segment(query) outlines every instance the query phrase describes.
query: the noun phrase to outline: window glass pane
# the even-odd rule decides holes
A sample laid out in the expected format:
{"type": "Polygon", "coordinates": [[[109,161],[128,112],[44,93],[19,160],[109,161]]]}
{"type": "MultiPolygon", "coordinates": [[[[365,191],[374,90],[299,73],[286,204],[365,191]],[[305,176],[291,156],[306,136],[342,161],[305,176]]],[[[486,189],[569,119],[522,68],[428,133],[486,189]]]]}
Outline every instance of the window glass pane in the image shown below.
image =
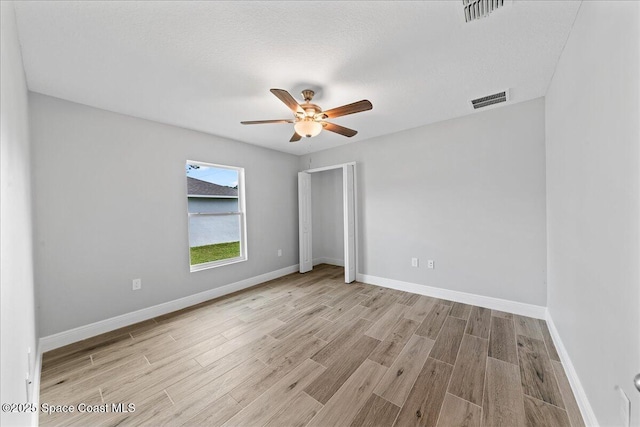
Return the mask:
{"type": "Polygon", "coordinates": [[[235,197],[237,201],[238,193],[238,171],[234,169],[210,166],[205,166],[194,163],[187,163],[186,172],[188,184],[188,193],[190,198],[194,197],[201,198],[222,198],[235,197]]]}
{"type": "Polygon", "coordinates": [[[191,215],[189,218],[189,240],[192,265],[238,257],[240,256],[240,239],[241,235],[240,224],[240,215],[191,215]]]}
{"type": "Polygon", "coordinates": [[[189,224],[189,243],[192,272],[195,265],[218,261],[214,266],[220,265],[220,261],[229,260],[246,259],[246,251],[244,241],[244,234],[243,195],[239,192],[244,191],[241,181],[242,168],[187,161],[186,166],[189,224]]]}
{"type": "Polygon", "coordinates": [[[238,199],[236,198],[223,199],[201,198],[195,198],[191,197],[188,204],[189,208],[189,213],[226,213],[239,212],[238,199]]]}

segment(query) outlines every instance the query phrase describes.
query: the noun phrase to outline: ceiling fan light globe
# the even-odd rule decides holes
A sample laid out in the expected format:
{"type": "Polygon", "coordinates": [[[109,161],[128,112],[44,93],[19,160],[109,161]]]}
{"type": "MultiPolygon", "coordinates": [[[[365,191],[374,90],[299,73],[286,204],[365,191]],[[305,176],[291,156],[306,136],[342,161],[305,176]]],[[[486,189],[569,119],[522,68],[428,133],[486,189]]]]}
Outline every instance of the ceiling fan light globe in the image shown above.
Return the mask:
{"type": "Polygon", "coordinates": [[[322,129],[322,125],[320,123],[313,120],[301,120],[296,122],[294,126],[295,131],[299,135],[307,137],[312,137],[316,136],[320,133],[322,129]]]}

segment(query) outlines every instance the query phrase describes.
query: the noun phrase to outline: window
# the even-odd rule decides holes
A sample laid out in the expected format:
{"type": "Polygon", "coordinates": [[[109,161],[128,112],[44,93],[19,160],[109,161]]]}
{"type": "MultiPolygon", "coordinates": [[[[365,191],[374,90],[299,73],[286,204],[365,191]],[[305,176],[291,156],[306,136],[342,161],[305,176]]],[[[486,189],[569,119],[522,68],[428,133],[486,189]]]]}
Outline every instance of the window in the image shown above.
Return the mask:
{"type": "Polygon", "coordinates": [[[244,192],[244,168],[204,163],[195,161],[186,161],[186,172],[188,208],[188,224],[190,259],[190,268],[192,272],[247,260],[246,237],[246,226],[244,192]]]}

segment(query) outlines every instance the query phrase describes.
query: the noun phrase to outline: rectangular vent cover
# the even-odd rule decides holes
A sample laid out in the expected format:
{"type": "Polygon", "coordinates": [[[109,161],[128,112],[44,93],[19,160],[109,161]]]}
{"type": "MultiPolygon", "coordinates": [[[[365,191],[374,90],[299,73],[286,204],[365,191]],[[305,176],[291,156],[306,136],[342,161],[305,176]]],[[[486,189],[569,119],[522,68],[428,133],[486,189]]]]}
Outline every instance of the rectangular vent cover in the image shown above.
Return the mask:
{"type": "Polygon", "coordinates": [[[494,11],[512,2],[512,0],[462,0],[464,9],[465,21],[468,22],[480,19],[487,16],[494,11]]]}
{"type": "Polygon", "coordinates": [[[470,101],[474,109],[477,109],[489,106],[495,104],[505,102],[509,99],[509,94],[508,90],[506,90],[501,92],[479,98],[470,101]]]}

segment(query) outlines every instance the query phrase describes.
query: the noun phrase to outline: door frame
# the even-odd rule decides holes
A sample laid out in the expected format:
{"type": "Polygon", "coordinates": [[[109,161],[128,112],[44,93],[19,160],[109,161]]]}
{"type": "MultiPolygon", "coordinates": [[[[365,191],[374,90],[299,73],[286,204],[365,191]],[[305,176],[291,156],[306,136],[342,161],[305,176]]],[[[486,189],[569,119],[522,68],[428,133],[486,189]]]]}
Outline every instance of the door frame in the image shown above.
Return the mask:
{"type": "MultiPolygon", "coordinates": [[[[345,264],[347,264],[347,246],[348,232],[347,228],[348,216],[348,207],[346,201],[346,195],[345,191],[348,184],[346,179],[348,166],[353,168],[353,178],[352,182],[354,203],[353,207],[354,225],[354,276],[352,280],[349,280],[349,272],[345,269],[345,282],[350,283],[355,280],[358,273],[359,245],[359,240],[358,231],[359,227],[358,220],[358,211],[357,174],[357,163],[354,161],[334,165],[304,170],[299,172],[299,174],[311,174],[330,170],[341,169],[343,173],[343,183],[342,187],[343,205],[344,241],[345,264]]],[[[310,227],[312,227],[313,219],[310,214],[310,227]]],[[[303,249],[300,246],[300,253],[302,257],[303,249]]],[[[311,192],[309,189],[309,198],[312,198],[311,192]]],[[[301,202],[299,199],[299,209],[301,202]]],[[[313,258],[311,253],[311,260],[313,258]]]]}

